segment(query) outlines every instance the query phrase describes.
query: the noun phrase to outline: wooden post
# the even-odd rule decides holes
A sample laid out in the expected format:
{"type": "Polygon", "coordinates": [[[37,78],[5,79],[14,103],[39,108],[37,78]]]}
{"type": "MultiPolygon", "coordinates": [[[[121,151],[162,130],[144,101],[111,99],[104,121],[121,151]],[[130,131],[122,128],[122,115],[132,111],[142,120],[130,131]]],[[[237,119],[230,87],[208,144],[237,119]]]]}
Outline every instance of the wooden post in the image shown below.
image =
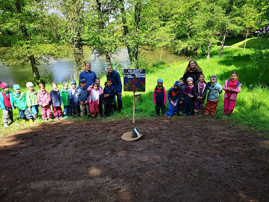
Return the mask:
{"type": "Polygon", "coordinates": [[[136,100],[135,95],[135,91],[133,91],[133,112],[132,123],[135,124],[135,104],[136,100]]]}

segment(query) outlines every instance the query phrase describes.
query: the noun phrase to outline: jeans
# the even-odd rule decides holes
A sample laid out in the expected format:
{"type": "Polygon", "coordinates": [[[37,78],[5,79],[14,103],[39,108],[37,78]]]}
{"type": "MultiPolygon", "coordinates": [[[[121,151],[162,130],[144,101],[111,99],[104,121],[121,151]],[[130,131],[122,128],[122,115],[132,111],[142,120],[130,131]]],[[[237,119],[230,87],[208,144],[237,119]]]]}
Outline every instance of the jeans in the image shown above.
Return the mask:
{"type": "Polygon", "coordinates": [[[71,107],[69,106],[64,106],[64,116],[71,116],[71,107]]]}

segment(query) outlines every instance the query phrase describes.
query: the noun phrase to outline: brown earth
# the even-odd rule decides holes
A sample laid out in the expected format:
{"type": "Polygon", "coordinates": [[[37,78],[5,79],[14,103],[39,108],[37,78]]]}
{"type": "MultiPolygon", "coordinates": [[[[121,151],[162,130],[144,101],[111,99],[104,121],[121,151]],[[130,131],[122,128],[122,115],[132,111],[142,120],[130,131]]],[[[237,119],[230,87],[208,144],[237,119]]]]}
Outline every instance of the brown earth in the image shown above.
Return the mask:
{"type": "Polygon", "coordinates": [[[187,118],[139,120],[136,125],[145,136],[137,142],[123,142],[119,136],[133,127],[129,120],[110,121],[71,121],[51,122],[18,134],[6,136],[0,140],[0,201],[16,201],[24,202],[54,201],[111,202],[122,201],[151,202],[208,201],[269,201],[269,150],[262,147],[254,132],[233,125],[227,121],[214,120],[209,118],[187,118]]]}

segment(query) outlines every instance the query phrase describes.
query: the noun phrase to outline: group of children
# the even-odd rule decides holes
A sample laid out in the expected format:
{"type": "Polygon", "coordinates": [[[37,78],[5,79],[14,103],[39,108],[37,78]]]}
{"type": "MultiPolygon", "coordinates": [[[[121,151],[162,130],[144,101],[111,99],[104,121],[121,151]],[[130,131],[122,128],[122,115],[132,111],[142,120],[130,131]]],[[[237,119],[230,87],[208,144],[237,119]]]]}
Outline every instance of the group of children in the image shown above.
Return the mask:
{"type": "Polygon", "coordinates": [[[0,94],[0,106],[2,110],[4,127],[8,127],[13,121],[13,110],[16,108],[19,112],[19,119],[33,121],[38,117],[39,109],[41,110],[42,118],[44,120],[52,120],[52,109],[53,111],[53,117],[57,120],[64,118],[81,116],[85,116],[87,115],[93,118],[97,117],[98,114],[106,116],[113,114],[116,91],[111,80],[108,79],[103,90],[100,84],[100,79],[97,78],[94,84],[86,88],[86,80],[84,79],[80,80],[80,84],[77,88],[76,82],[72,80],[70,89],[67,82],[63,84],[63,88],[60,92],[56,83],[52,83],[52,89],[49,93],[46,89],[46,86],[44,82],[39,82],[39,90],[35,92],[34,84],[31,82],[26,82],[27,92],[22,92],[20,87],[17,83],[13,87],[13,93],[9,88],[8,84],[4,83],[0,83],[3,90],[0,94]],[[104,106],[104,115],[103,112],[103,104],[104,106]],[[63,113],[62,110],[62,105],[63,107],[63,113]]]}
{"type": "Polygon", "coordinates": [[[156,113],[158,115],[166,113],[169,117],[181,114],[182,116],[189,115],[193,115],[196,113],[202,112],[205,115],[216,115],[216,110],[218,103],[220,95],[224,89],[225,93],[224,98],[224,113],[228,115],[232,114],[236,104],[236,100],[237,96],[241,89],[241,85],[238,79],[238,74],[235,72],[233,72],[229,80],[226,80],[223,88],[217,81],[217,75],[210,76],[210,82],[206,83],[204,75],[200,73],[199,79],[195,82],[192,77],[188,77],[185,83],[183,78],[175,82],[174,86],[168,91],[168,97],[169,105],[167,113],[166,110],[166,102],[167,98],[166,91],[163,85],[163,79],[157,79],[157,85],[153,93],[153,101],[155,105],[156,113]],[[204,103],[207,98],[206,104],[204,108],[204,103]]]}
{"type": "MultiPolygon", "coordinates": [[[[97,78],[94,84],[86,88],[86,79],[81,79],[78,88],[75,81],[71,81],[71,87],[70,89],[68,83],[64,83],[62,91],[59,90],[57,84],[52,83],[52,89],[49,93],[44,82],[39,83],[39,92],[35,91],[33,82],[26,82],[27,92],[22,92],[18,84],[13,85],[14,93],[10,91],[7,84],[2,85],[3,90],[0,94],[0,105],[3,112],[3,123],[6,128],[13,122],[13,109],[17,108],[19,111],[19,116],[20,120],[34,120],[38,117],[39,107],[41,110],[43,120],[52,120],[52,113],[51,109],[53,109],[53,117],[58,120],[64,118],[90,115],[93,119],[99,115],[106,116],[113,114],[115,107],[115,100],[116,90],[110,79],[108,79],[103,90],[100,84],[100,79],[97,78]],[[104,114],[103,111],[103,104],[104,106],[104,114]],[[62,111],[62,105],[64,110],[62,111]]],[[[188,115],[192,115],[196,113],[202,112],[206,115],[216,115],[216,110],[220,95],[224,89],[225,93],[224,98],[224,113],[228,115],[232,114],[236,104],[237,95],[241,89],[241,85],[238,79],[237,73],[233,72],[230,79],[225,81],[223,90],[221,86],[217,81],[217,76],[214,75],[210,77],[210,82],[206,83],[204,75],[200,74],[199,78],[196,82],[192,77],[188,77],[185,83],[183,78],[175,82],[174,86],[168,91],[168,97],[169,105],[167,113],[166,106],[167,94],[163,84],[163,80],[158,78],[153,94],[153,99],[157,115],[166,114],[170,117],[181,113],[182,116],[188,115]],[[204,106],[205,99],[207,99],[206,105],[204,106]]]]}

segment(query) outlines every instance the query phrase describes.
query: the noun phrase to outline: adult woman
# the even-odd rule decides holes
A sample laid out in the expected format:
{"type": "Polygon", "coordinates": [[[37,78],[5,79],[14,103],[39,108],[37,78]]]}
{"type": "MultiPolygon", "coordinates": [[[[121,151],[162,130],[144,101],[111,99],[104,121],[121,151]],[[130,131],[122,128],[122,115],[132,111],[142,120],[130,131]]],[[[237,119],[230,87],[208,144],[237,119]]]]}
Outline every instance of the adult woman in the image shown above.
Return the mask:
{"type": "Polygon", "coordinates": [[[202,69],[200,68],[195,60],[190,60],[190,61],[183,76],[184,83],[186,83],[188,77],[189,79],[189,77],[193,78],[193,82],[195,83],[197,82],[199,78],[202,73],[202,69]]]}

